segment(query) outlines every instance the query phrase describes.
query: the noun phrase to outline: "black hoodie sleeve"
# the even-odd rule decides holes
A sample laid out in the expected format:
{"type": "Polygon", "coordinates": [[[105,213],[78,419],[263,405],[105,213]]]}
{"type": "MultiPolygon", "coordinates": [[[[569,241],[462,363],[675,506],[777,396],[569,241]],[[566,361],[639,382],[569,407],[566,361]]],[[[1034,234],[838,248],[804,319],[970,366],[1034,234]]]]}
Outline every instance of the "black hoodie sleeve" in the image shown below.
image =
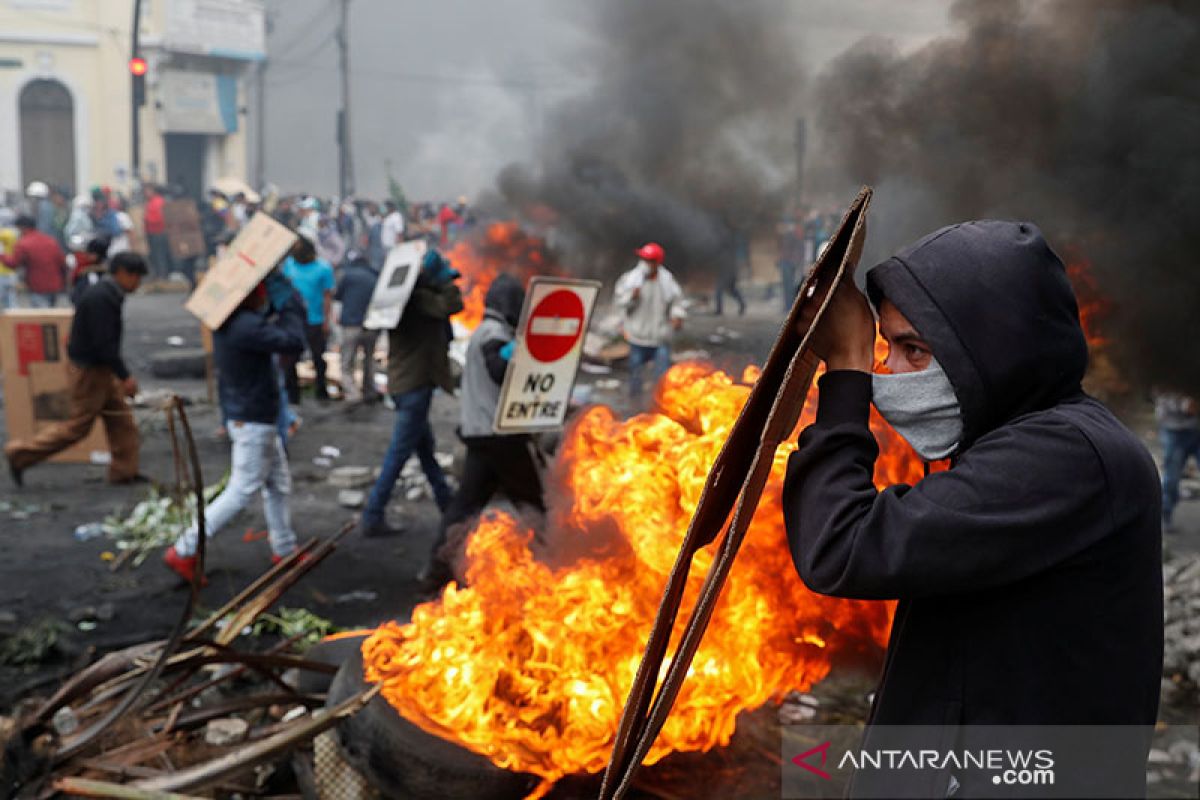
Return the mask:
{"type": "Polygon", "coordinates": [[[801,433],[798,449],[789,459],[783,492],[785,524],[793,559],[803,581],[814,591],[835,596],[872,599],[926,596],[984,589],[1011,583],[1050,568],[1081,551],[1112,531],[1112,494],[1103,465],[1087,437],[1060,414],[1046,413],[1008,424],[977,441],[950,470],[932,474],[913,487],[898,484],[879,493],[871,480],[879,448],[868,426],[872,379],[865,373],[838,370],[822,377],[816,422],[801,433]]]}
{"type": "Polygon", "coordinates": [[[496,384],[502,385],[509,362],[501,356],[500,352],[508,342],[508,340],[498,339],[491,339],[481,344],[481,350],[489,376],[496,384]]]}

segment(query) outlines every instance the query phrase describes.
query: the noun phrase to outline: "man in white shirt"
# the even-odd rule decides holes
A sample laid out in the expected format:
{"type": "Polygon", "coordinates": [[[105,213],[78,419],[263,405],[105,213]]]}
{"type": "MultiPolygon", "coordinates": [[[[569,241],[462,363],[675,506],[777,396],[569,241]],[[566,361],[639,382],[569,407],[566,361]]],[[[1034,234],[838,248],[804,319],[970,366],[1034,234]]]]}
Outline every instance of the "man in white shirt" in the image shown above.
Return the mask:
{"type": "Polygon", "coordinates": [[[674,332],[680,328],[687,313],[682,304],[683,297],[682,290],[672,274],[663,266],[664,250],[659,244],[651,242],[636,250],[640,262],[619,278],[614,291],[614,303],[623,312],[623,333],[630,346],[630,396],[636,400],[641,398],[643,385],[641,374],[643,366],[648,362],[653,362],[654,380],[658,380],[670,366],[670,342],[674,332]]]}
{"type": "Polygon", "coordinates": [[[394,201],[389,200],[384,203],[386,212],[382,223],[380,237],[385,254],[398,244],[403,241],[405,222],[403,216],[394,201]]]}

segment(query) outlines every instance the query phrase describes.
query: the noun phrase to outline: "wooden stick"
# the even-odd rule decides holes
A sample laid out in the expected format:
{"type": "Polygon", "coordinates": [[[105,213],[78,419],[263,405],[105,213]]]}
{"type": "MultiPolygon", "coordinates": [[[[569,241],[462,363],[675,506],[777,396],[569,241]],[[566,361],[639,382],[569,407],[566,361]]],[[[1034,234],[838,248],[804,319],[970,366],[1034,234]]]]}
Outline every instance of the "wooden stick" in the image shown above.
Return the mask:
{"type": "Polygon", "coordinates": [[[170,775],[136,781],[133,786],[137,788],[164,791],[181,791],[201,789],[219,782],[228,775],[271,759],[307,741],[337,724],[340,720],[356,713],[378,694],[383,685],[375,684],[330,710],[320,710],[307,719],[269,738],[255,742],[211,761],[190,767],[170,775]]]}
{"type": "Polygon", "coordinates": [[[291,568],[299,558],[299,553],[307,552],[317,545],[317,540],[311,539],[279,563],[273,566],[207,618],[198,626],[188,633],[185,641],[193,641],[198,639],[229,613],[240,606],[270,583],[281,573],[291,568]]]}
{"type": "Polygon", "coordinates": [[[54,784],[55,789],[66,794],[89,798],[114,798],[118,800],[204,800],[194,796],[154,790],[140,789],[136,787],[89,779],[67,777],[56,780],[54,784]]]}

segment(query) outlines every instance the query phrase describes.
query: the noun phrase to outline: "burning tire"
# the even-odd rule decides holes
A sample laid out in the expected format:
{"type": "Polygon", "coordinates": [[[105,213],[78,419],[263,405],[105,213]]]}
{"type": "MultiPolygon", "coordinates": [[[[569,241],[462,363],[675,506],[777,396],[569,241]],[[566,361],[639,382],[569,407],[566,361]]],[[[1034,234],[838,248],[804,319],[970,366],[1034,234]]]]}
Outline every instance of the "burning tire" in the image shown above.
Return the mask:
{"type": "MultiPolygon", "coordinates": [[[[539,782],[535,776],[503,770],[481,756],[422,730],[402,717],[380,696],[376,696],[362,711],[341,723],[336,730],[341,750],[346,760],[365,776],[374,787],[387,797],[480,800],[517,800],[526,796],[539,782]]],[[[330,687],[327,704],[331,708],[365,688],[361,651],[356,647],[347,656],[330,687]]]]}

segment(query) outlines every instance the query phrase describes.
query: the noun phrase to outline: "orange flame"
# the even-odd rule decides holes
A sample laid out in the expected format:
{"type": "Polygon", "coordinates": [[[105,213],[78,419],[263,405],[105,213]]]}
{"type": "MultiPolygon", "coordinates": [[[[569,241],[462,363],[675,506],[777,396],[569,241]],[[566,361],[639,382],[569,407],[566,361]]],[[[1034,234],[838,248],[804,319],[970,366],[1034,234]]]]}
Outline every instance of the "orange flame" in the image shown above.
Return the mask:
{"type": "MultiPolygon", "coordinates": [[[[712,464],[759,373],[753,366],[738,380],[709,366],[687,362],[671,368],[657,389],[658,411],[620,421],[606,406],[586,409],[567,432],[556,469],[562,506],[547,514],[547,541],[586,554],[554,567],[555,557],[538,558],[534,531],[509,516],[493,512],[482,519],[467,542],[467,588],[450,585],[439,600],[416,607],[410,624],[385,624],[363,643],[366,679],[383,682],[383,695],[402,715],[425,730],[485,756],[502,768],[536,774],[547,784],[569,774],[603,770],[665,583],[712,464]]],[[[646,762],[654,763],[672,751],[706,750],[729,743],[739,712],[756,708],[792,689],[806,690],[826,676],[837,653],[885,644],[891,619],[891,604],[839,600],[813,594],[802,585],[792,563],[783,526],[781,492],[787,458],[796,446],[790,442],[775,455],[770,478],[740,555],[674,709],[646,762]]],[[[879,485],[917,481],[923,472],[920,463],[890,429],[873,416],[872,425],[883,449],[875,477],[879,485]]],[[[697,555],[684,603],[693,604],[712,556],[708,548],[697,555]]],[[[810,423],[816,410],[813,391],[800,425],[810,423]]]]}
{"type": "Polygon", "coordinates": [[[519,278],[523,284],[534,275],[556,274],[557,268],[547,253],[544,241],[523,231],[516,221],[490,223],[482,232],[457,241],[445,255],[455,269],[462,273],[464,309],[451,319],[471,331],[479,325],[484,313],[484,301],[487,289],[498,274],[507,272],[519,278]]]}
{"type": "Polygon", "coordinates": [[[1101,331],[1103,321],[1111,312],[1111,304],[1101,291],[1089,261],[1080,254],[1072,254],[1066,268],[1068,278],[1074,289],[1079,309],[1079,319],[1089,346],[1093,351],[1105,345],[1108,341],[1101,331]]]}

